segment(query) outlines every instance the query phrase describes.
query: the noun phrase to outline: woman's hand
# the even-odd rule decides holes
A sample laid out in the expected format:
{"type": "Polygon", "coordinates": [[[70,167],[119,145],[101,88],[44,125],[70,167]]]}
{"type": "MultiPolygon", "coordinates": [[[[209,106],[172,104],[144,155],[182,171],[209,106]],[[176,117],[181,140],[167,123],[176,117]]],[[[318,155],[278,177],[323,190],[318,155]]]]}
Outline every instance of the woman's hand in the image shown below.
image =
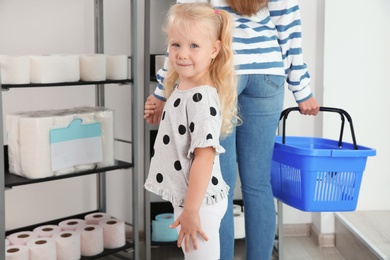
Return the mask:
{"type": "Polygon", "coordinates": [[[302,102],[298,103],[299,109],[301,114],[308,115],[314,115],[314,116],[318,114],[320,107],[318,103],[314,97],[309,98],[309,99],[302,102]]]}

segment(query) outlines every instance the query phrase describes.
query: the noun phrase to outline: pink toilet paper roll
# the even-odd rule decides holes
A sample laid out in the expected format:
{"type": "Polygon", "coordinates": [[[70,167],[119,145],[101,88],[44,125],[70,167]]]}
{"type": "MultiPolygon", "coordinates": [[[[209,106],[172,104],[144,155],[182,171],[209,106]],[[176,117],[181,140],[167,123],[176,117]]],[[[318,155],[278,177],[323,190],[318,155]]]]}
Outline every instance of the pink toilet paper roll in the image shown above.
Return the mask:
{"type": "Polygon", "coordinates": [[[34,233],[37,234],[37,237],[51,237],[56,233],[60,232],[61,230],[62,229],[58,226],[56,225],[43,225],[38,227],[33,230],[34,233]]]}
{"type": "Polygon", "coordinates": [[[7,238],[10,242],[11,245],[26,245],[27,242],[37,237],[37,235],[31,231],[22,231],[14,233],[13,233],[8,236],[7,237],[7,238]]]}
{"type": "Polygon", "coordinates": [[[60,232],[55,234],[51,237],[56,241],[57,260],[65,260],[80,259],[81,255],[80,234],[78,231],[62,231],[60,232]]]}
{"type": "Polygon", "coordinates": [[[8,260],[24,260],[28,259],[28,247],[23,245],[17,245],[15,246],[7,246],[5,249],[5,258],[8,260]]]}
{"type": "Polygon", "coordinates": [[[67,220],[61,221],[58,225],[61,229],[63,231],[76,231],[79,227],[83,227],[83,226],[87,225],[85,221],[86,220],[80,219],[69,219],[67,220]]]}
{"type": "Polygon", "coordinates": [[[83,227],[81,227],[76,230],[80,232],[81,250],[81,255],[84,256],[93,256],[98,254],[104,251],[103,230],[102,226],[91,224],[83,227]]]}
{"type": "Polygon", "coordinates": [[[112,219],[108,220],[103,220],[99,222],[99,225],[103,227],[104,248],[109,249],[118,248],[124,246],[126,242],[125,229],[125,225],[124,221],[116,219],[112,219]]]}
{"type": "Polygon", "coordinates": [[[27,242],[27,244],[26,244],[29,249],[29,260],[56,260],[56,245],[55,241],[51,238],[36,238],[27,242]]]}
{"type": "Polygon", "coordinates": [[[85,216],[85,218],[84,218],[87,224],[94,224],[98,225],[99,224],[101,220],[107,220],[111,219],[111,216],[109,214],[105,213],[98,212],[96,213],[92,213],[85,216]]]}

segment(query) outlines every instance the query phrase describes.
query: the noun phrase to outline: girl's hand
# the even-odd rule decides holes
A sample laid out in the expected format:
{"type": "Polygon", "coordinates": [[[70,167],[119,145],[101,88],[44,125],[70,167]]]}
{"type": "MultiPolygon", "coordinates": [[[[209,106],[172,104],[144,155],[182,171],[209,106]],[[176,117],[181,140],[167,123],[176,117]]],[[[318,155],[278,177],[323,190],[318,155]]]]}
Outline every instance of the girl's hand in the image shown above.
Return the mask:
{"type": "Polygon", "coordinates": [[[180,248],[183,243],[183,239],[184,241],[185,252],[189,253],[190,249],[190,242],[192,243],[194,250],[198,250],[197,239],[198,234],[206,241],[208,241],[208,237],[204,232],[201,227],[199,213],[190,213],[184,210],[180,216],[176,219],[172,225],[170,225],[170,228],[175,228],[181,225],[180,231],[178,236],[177,245],[180,248]]]}

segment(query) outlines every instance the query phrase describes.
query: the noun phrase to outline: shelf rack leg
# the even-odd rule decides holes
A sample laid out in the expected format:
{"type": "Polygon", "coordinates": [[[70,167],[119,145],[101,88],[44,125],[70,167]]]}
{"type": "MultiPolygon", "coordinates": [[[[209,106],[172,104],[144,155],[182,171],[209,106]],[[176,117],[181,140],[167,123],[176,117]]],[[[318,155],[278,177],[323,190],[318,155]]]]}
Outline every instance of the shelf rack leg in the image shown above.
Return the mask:
{"type": "MultiPolygon", "coordinates": [[[[4,179],[4,160],[2,159],[0,161],[0,171],[2,178],[0,178],[0,186],[3,190],[0,194],[0,219],[1,217],[0,226],[0,230],[2,230],[2,232],[0,232],[0,241],[5,241],[5,206],[4,179]]],[[[0,147],[5,147],[4,146],[3,136],[3,120],[1,120],[0,123],[0,147]]],[[[2,245],[4,246],[0,246],[0,256],[3,256],[5,260],[5,244],[2,245]]],[[[0,95],[0,112],[1,116],[3,114],[2,103],[2,94],[1,92],[0,95]]],[[[4,157],[4,149],[2,148],[0,150],[0,158],[5,158],[4,157]]],[[[0,77],[0,84],[1,90],[0,90],[2,93],[1,79],[1,74],[0,77]]]]}

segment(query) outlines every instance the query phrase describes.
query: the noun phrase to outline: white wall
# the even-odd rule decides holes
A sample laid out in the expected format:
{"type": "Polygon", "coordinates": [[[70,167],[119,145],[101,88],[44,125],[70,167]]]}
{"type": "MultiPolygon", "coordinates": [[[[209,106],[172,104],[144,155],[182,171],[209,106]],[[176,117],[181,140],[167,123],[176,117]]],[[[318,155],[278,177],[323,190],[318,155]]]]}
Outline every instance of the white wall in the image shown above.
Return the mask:
{"type": "MultiPolygon", "coordinates": [[[[334,0],[326,0],[324,82],[324,105],[341,107],[349,112],[353,120],[358,144],[377,149],[376,157],[368,157],[366,168],[363,174],[363,179],[359,197],[357,210],[390,210],[390,191],[389,187],[390,179],[390,171],[387,164],[390,157],[390,143],[388,113],[388,100],[390,96],[389,69],[390,54],[388,50],[390,45],[390,2],[386,0],[375,0],[371,1],[357,0],[345,0],[341,2],[334,0]]],[[[324,135],[334,134],[334,122],[330,117],[325,117],[324,126],[324,135]]]]}

